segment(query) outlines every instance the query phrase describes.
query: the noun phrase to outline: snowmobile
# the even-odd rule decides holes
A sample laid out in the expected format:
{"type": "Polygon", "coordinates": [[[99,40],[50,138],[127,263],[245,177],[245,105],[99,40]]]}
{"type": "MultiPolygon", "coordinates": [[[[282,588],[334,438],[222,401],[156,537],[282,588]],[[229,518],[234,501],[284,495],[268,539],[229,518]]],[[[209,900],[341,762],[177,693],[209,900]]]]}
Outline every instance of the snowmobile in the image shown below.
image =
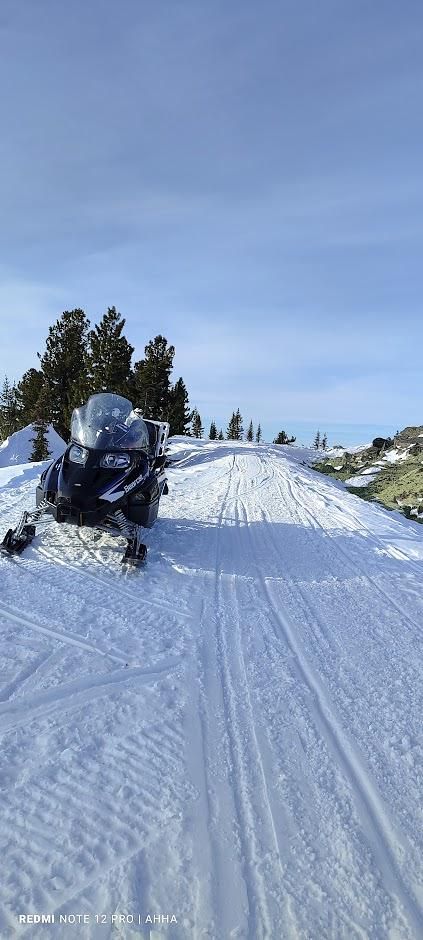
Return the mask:
{"type": "Polygon", "coordinates": [[[73,411],[71,422],[71,440],[62,456],[43,470],[36,492],[36,509],[23,512],[17,529],[9,529],[0,547],[2,552],[9,555],[20,554],[32,541],[36,533],[36,525],[44,514],[50,514],[58,522],[96,529],[127,538],[127,547],[121,562],[138,567],[145,559],[148,550],[141,540],[142,528],[152,528],[157,518],[160,496],[169,493],[164,469],[169,423],[144,419],[139,409],[134,408],[130,401],[114,393],[106,392],[92,395],[85,404],[73,411]]]}

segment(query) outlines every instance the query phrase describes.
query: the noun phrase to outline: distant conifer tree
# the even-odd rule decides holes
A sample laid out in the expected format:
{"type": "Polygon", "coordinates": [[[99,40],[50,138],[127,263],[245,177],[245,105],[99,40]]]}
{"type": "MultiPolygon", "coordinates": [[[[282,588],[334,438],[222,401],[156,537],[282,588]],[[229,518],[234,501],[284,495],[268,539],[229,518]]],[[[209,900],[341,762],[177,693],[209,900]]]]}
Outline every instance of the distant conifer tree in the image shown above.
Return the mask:
{"type": "Polygon", "coordinates": [[[223,431],[221,428],[218,435],[218,440],[222,441],[222,440],[226,439],[224,437],[223,431]]]}
{"type": "Polygon", "coordinates": [[[23,427],[34,422],[36,417],[40,416],[40,402],[44,381],[43,372],[34,368],[30,368],[23,376],[16,388],[16,396],[18,409],[19,423],[20,427],[23,427]]]}
{"type": "Polygon", "coordinates": [[[259,443],[262,439],[262,435],[261,426],[259,422],[257,429],[256,436],[256,442],[259,443]]]}
{"type": "Polygon", "coordinates": [[[227,434],[227,440],[241,440],[243,435],[244,430],[242,424],[242,418],[238,407],[237,412],[233,412],[230,420],[228,425],[227,434]]]}
{"type": "Polygon", "coordinates": [[[15,384],[11,384],[8,378],[5,376],[0,397],[0,438],[4,439],[8,437],[18,429],[19,425],[19,416],[17,396],[17,388],[15,384]]]}
{"type": "Polygon", "coordinates": [[[314,446],[315,449],[320,449],[321,443],[321,441],[320,430],[318,430],[315,437],[313,446],[314,446]]]}
{"type": "Polygon", "coordinates": [[[324,451],[327,450],[328,442],[327,436],[326,432],[325,432],[322,439],[321,446],[324,451]]]}
{"type": "Polygon", "coordinates": [[[252,442],[254,438],[253,423],[251,419],[250,422],[247,433],[247,441],[252,442]]]}
{"type": "Polygon", "coordinates": [[[34,431],[36,432],[34,438],[32,438],[33,444],[31,455],[29,459],[32,462],[42,461],[46,459],[50,456],[47,434],[47,423],[41,419],[37,419],[33,424],[34,431]]]}
{"type": "Polygon", "coordinates": [[[244,439],[243,438],[244,429],[243,426],[242,421],[242,417],[240,413],[240,409],[238,408],[235,416],[236,420],[236,438],[234,439],[240,440],[244,439]]]}
{"type": "Polygon", "coordinates": [[[168,418],[170,425],[170,435],[189,435],[191,415],[189,407],[189,401],[187,389],[181,376],[174,385],[169,389],[169,407],[168,418]]]}
{"type": "Polygon", "coordinates": [[[216,425],[214,420],[213,419],[210,426],[209,435],[209,439],[212,440],[216,440],[217,438],[217,430],[216,425]]]}
{"type": "Polygon", "coordinates": [[[192,436],[198,438],[202,438],[203,432],[203,428],[200,414],[196,408],[194,408],[192,414],[191,418],[191,422],[192,436]]]}
{"type": "Polygon", "coordinates": [[[293,436],[289,437],[287,433],[283,429],[272,442],[275,444],[284,444],[282,445],[294,443],[297,437],[293,436]]]}
{"type": "Polygon", "coordinates": [[[226,436],[228,440],[233,440],[237,438],[235,438],[236,428],[236,417],[235,412],[233,412],[229,421],[226,436]]]}

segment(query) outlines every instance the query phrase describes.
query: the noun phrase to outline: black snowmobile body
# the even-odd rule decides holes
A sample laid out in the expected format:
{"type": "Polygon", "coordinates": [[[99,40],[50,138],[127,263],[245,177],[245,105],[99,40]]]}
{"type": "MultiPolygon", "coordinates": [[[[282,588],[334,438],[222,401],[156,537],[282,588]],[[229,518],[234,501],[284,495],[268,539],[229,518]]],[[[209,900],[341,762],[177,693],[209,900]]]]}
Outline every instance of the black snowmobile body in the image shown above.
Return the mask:
{"type": "Polygon", "coordinates": [[[47,512],[59,523],[67,523],[82,527],[96,528],[126,537],[128,542],[123,562],[138,564],[144,560],[147,550],[140,540],[140,529],[152,527],[157,519],[160,497],[168,491],[164,468],[166,443],[169,430],[169,424],[144,419],[129,401],[112,393],[102,393],[91,397],[85,406],[75,410],[72,417],[71,432],[72,438],[63,455],[44,470],[36,492],[36,510],[24,513],[17,530],[9,530],[1,546],[2,551],[11,554],[21,553],[35,535],[35,523],[47,512]]]}
{"type": "MultiPolygon", "coordinates": [[[[159,477],[156,471],[151,467],[146,454],[132,454],[130,466],[123,471],[118,469],[106,469],[100,465],[106,451],[89,451],[84,468],[74,463],[70,457],[70,451],[74,445],[73,441],[66,450],[62,458],[52,463],[43,473],[36,491],[36,506],[46,499],[49,503],[49,511],[59,523],[64,522],[80,526],[95,527],[105,524],[112,510],[121,510],[129,521],[147,528],[152,527],[157,518],[160,495],[159,477]]],[[[164,479],[160,481],[163,490],[164,479]]]]}

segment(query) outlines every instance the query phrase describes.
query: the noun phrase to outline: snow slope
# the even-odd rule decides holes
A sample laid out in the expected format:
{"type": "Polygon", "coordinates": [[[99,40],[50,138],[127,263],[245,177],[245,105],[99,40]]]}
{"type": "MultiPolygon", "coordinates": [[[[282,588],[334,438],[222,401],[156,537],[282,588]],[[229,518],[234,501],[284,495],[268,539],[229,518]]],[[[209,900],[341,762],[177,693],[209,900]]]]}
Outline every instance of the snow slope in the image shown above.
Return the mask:
{"type": "MultiPolygon", "coordinates": [[[[0,719],[2,821],[0,831],[3,874],[0,885],[0,937],[129,938],[307,938],[416,940],[423,935],[422,894],[422,602],[423,528],[349,495],[329,479],[302,466],[288,447],[180,440],[173,442],[173,465],[169,470],[169,496],[162,499],[159,522],[146,536],[150,549],[145,571],[126,570],[118,565],[123,546],[105,535],[96,543],[91,533],[49,522],[23,557],[0,560],[0,624],[2,637],[0,719]],[[55,913],[55,926],[18,925],[18,914],[55,913]],[[58,923],[58,917],[84,913],[89,923],[76,927],[58,923]],[[112,924],[112,916],[140,916],[141,924],[112,924]],[[176,918],[167,926],[151,926],[151,919],[159,914],[176,918]]],[[[4,531],[31,502],[38,469],[32,464],[0,487],[0,525],[4,531]]]]}
{"type": "MultiPolygon", "coordinates": [[[[31,424],[14,433],[3,442],[0,446],[0,467],[23,464],[29,462],[33,448],[33,442],[36,432],[31,424]]],[[[52,459],[58,457],[64,452],[66,445],[62,438],[61,438],[50,424],[47,429],[47,437],[49,452],[52,459]]]]}

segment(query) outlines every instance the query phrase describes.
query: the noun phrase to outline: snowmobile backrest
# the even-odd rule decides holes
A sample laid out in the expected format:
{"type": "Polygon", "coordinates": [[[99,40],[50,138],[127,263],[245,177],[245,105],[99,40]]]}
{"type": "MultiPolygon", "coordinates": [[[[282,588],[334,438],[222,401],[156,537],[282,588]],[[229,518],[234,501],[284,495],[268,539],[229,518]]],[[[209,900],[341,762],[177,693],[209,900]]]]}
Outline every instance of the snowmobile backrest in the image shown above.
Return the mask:
{"type": "Polygon", "coordinates": [[[157,434],[157,430],[153,423],[149,421],[145,421],[147,428],[149,436],[150,449],[149,451],[152,458],[156,457],[157,434]]]}
{"type": "Polygon", "coordinates": [[[156,434],[155,455],[156,457],[160,457],[164,455],[170,427],[168,423],[149,420],[145,424],[154,426],[156,434]]]}
{"type": "Polygon", "coordinates": [[[156,458],[164,455],[170,427],[169,423],[151,420],[144,417],[143,418],[148,430],[150,445],[150,453],[152,457],[156,458]]]}

